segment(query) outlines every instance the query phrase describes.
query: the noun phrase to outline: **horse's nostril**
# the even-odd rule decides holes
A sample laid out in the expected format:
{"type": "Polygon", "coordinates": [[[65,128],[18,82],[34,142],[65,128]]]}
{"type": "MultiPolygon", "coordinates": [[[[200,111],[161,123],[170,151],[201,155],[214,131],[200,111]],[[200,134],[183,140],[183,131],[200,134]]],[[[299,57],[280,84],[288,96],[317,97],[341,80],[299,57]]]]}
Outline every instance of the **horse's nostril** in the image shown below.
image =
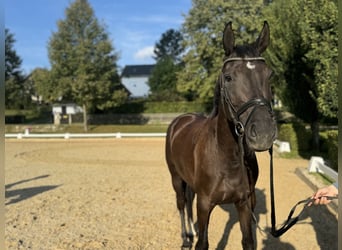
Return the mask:
{"type": "Polygon", "coordinates": [[[256,137],[257,136],[256,127],[253,123],[251,126],[250,133],[250,134],[252,137],[256,137]]]}

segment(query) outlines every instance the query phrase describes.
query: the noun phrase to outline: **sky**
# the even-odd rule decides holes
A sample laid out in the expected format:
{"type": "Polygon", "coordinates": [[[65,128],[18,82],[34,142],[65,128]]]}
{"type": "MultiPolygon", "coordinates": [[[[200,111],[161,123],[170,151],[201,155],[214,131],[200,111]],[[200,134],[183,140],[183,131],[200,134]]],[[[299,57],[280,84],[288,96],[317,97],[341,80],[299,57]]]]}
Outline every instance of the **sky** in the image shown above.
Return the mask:
{"type": "MultiPolygon", "coordinates": [[[[179,29],[184,21],[184,15],[187,15],[191,7],[191,0],[174,0],[170,1],[152,0],[88,0],[93,9],[98,20],[106,26],[106,30],[111,38],[115,51],[119,53],[119,57],[118,64],[121,70],[125,65],[142,64],[152,64],[156,62],[152,59],[154,44],[159,41],[163,33],[169,29],[179,29]]],[[[27,74],[37,67],[50,68],[47,45],[52,33],[57,31],[57,21],[65,19],[65,11],[74,0],[6,0],[4,4],[5,10],[5,26],[13,34],[15,39],[14,48],[22,60],[22,70],[27,74]]]]}

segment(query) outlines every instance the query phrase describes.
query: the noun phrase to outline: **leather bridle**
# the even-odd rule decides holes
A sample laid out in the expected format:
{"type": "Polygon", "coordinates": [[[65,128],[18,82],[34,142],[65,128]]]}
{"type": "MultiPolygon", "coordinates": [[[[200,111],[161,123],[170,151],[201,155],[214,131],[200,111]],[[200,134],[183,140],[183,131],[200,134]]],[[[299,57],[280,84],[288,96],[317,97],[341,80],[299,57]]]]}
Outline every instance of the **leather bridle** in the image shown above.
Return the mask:
{"type": "Polygon", "coordinates": [[[223,109],[225,113],[227,118],[230,117],[233,121],[236,135],[240,137],[244,135],[245,126],[246,126],[255,110],[259,106],[265,106],[268,110],[272,117],[273,115],[273,110],[270,101],[262,97],[257,98],[253,98],[246,102],[240,107],[236,109],[233,104],[230,97],[228,88],[224,86],[225,79],[224,70],[225,65],[230,62],[239,61],[244,61],[248,62],[253,61],[265,61],[264,57],[254,57],[250,58],[238,57],[232,57],[234,58],[229,58],[224,61],[222,69],[220,76],[220,89],[221,93],[220,93],[224,108],[223,109]],[[251,108],[253,108],[248,117],[247,118],[245,123],[242,122],[240,117],[244,113],[251,108]],[[228,111],[225,111],[227,107],[228,111]]]}

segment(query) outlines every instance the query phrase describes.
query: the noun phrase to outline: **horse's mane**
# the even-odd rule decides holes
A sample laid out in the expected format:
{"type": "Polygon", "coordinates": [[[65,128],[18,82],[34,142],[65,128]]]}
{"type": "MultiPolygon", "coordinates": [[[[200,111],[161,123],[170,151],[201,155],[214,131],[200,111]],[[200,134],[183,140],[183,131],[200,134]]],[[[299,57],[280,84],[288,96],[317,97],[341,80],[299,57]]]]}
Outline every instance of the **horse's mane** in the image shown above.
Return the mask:
{"type": "MultiPolygon", "coordinates": [[[[242,57],[242,58],[247,57],[256,57],[260,56],[260,55],[256,48],[256,43],[251,43],[253,44],[235,46],[233,52],[229,57],[242,57]]],[[[219,107],[220,97],[221,94],[220,89],[220,85],[219,81],[220,79],[218,76],[216,83],[215,89],[214,91],[213,108],[209,116],[209,118],[213,118],[217,116],[219,107]]],[[[225,57],[223,61],[225,61],[228,57],[225,57]]]]}

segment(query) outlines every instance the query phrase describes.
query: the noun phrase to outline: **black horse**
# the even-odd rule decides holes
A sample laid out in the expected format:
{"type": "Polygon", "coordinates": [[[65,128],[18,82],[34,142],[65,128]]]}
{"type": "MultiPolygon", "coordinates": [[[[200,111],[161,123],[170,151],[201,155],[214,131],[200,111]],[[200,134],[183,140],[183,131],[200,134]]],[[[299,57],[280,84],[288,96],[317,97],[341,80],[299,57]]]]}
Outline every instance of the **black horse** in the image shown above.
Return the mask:
{"type": "Polygon", "coordinates": [[[258,165],[254,151],[264,151],[271,148],[276,135],[276,123],[271,105],[272,95],[269,80],[272,72],[261,56],[269,44],[269,27],[265,20],[263,28],[257,40],[253,44],[236,46],[235,45],[231,22],[226,25],[223,36],[223,45],[226,57],[215,88],[214,107],[212,113],[207,117],[196,114],[185,114],[176,118],[169,126],[166,139],[166,160],[171,174],[173,187],[176,193],[177,207],[180,213],[183,243],[182,247],[192,247],[193,239],[195,234],[192,217],[192,204],[195,192],[197,198],[198,240],[196,244],[196,249],[208,249],[208,230],[209,218],[212,210],[217,204],[234,203],[239,215],[243,249],[255,249],[251,226],[252,218],[252,212],[256,204],[255,187],[258,175],[258,165]],[[188,226],[186,226],[185,213],[185,204],[187,208],[188,226]]]}

